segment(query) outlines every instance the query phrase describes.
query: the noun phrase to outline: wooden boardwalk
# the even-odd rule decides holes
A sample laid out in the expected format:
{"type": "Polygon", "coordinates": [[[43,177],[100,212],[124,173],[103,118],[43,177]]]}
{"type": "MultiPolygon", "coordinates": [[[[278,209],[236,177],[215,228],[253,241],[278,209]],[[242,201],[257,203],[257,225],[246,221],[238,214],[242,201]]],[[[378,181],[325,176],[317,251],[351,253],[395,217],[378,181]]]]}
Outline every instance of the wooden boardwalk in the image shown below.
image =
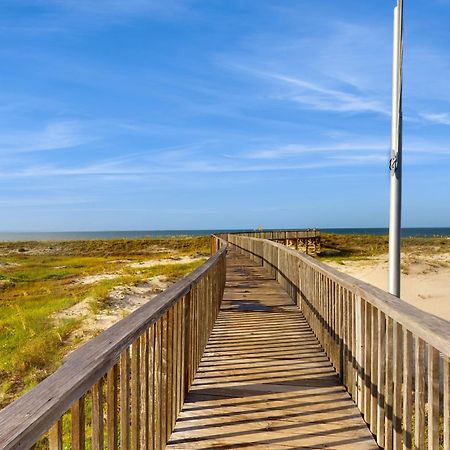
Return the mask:
{"type": "Polygon", "coordinates": [[[245,257],[232,253],[228,258],[226,290],[220,313],[208,343],[197,374],[168,445],[167,449],[235,449],[242,448],[263,449],[341,448],[372,449],[378,448],[360,413],[339,381],[329,361],[300,311],[281,287],[265,270],[245,257]]]}

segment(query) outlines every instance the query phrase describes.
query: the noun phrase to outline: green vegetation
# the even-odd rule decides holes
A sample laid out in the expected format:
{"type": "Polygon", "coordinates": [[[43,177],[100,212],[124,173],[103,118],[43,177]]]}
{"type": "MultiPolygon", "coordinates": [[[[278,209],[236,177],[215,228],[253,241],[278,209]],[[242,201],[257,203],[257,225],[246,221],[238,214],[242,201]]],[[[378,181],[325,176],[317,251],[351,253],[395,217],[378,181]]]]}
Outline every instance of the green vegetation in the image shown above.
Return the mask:
{"type": "MultiPolygon", "coordinates": [[[[346,259],[361,259],[370,257],[383,255],[388,253],[388,236],[362,235],[328,234],[322,234],[321,239],[321,253],[318,255],[320,259],[340,261],[346,259]]],[[[413,237],[402,239],[402,250],[410,254],[429,255],[439,253],[450,253],[450,239],[445,237],[413,237]]]]}
{"type": "Polygon", "coordinates": [[[0,407],[4,406],[19,395],[33,386],[56,369],[66,354],[80,343],[81,337],[74,338],[74,332],[82,327],[85,317],[65,318],[56,318],[55,314],[89,298],[88,316],[108,309],[109,292],[117,286],[138,284],[154,276],[163,275],[171,282],[190,272],[202,263],[209,252],[209,237],[159,239],[40,242],[0,243],[0,407]],[[149,266],[133,264],[144,261],[164,259],[174,258],[173,264],[149,266]],[[183,256],[198,257],[192,262],[177,263],[176,259],[183,256]],[[99,275],[99,279],[91,283],[79,282],[85,277],[99,275]],[[100,276],[114,274],[109,278],[100,276]]]}

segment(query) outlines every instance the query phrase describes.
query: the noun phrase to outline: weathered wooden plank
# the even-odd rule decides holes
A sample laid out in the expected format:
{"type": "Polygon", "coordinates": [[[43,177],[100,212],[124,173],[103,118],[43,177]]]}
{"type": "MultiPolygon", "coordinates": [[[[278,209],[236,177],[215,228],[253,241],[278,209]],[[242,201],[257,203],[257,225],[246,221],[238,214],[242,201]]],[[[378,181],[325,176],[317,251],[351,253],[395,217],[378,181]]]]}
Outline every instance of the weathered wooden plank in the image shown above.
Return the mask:
{"type": "Polygon", "coordinates": [[[118,374],[118,366],[114,365],[107,373],[107,391],[106,395],[107,411],[107,436],[108,450],[114,450],[118,448],[118,420],[117,416],[118,410],[118,398],[117,394],[118,374]]]}
{"type": "Polygon", "coordinates": [[[166,422],[165,426],[166,428],[167,438],[169,436],[172,430],[173,398],[173,368],[174,328],[174,311],[173,307],[167,312],[167,348],[166,352],[167,358],[167,370],[166,407],[166,422]]]}
{"type": "Polygon", "coordinates": [[[413,385],[412,381],[413,377],[413,341],[411,332],[404,330],[403,343],[403,422],[403,449],[413,449],[412,426],[412,418],[413,412],[412,403],[413,385]]]}
{"type": "Polygon", "coordinates": [[[393,382],[393,355],[394,351],[393,338],[393,322],[391,318],[387,317],[386,324],[386,348],[385,377],[385,440],[384,449],[389,450],[393,449],[393,434],[394,428],[393,405],[393,389],[394,391],[393,382]]]}
{"type": "Polygon", "coordinates": [[[128,348],[120,355],[120,441],[122,450],[128,450],[130,447],[130,383],[129,379],[130,375],[130,352],[128,348]]]}
{"type": "Polygon", "coordinates": [[[415,423],[415,434],[414,441],[416,449],[420,450],[425,448],[425,345],[423,340],[419,338],[415,338],[415,388],[414,399],[415,411],[414,415],[415,423]]]}
{"type": "Polygon", "coordinates": [[[140,375],[140,343],[139,338],[131,345],[131,373],[130,377],[131,391],[131,427],[130,440],[132,449],[138,449],[140,441],[140,375]]]}
{"type": "Polygon", "coordinates": [[[444,396],[443,394],[444,410],[443,418],[444,424],[444,450],[450,450],[450,358],[444,358],[444,396]]]}
{"type": "Polygon", "coordinates": [[[370,356],[371,372],[370,395],[370,415],[371,419],[370,424],[370,429],[373,435],[377,437],[378,416],[377,418],[378,396],[378,362],[379,364],[378,355],[378,343],[379,345],[378,336],[378,312],[375,307],[371,307],[371,319],[372,323],[371,332],[371,352],[370,356]]]}
{"type": "Polygon", "coordinates": [[[372,376],[371,371],[372,365],[371,361],[372,353],[372,307],[369,303],[365,302],[364,337],[364,407],[364,419],[370,426],[371,420],[371,398],[372,400],[371,392],[372,376]]]}
{"type": "Polygon", "coordinates": [[[403,367],[403,330],[401,325],[394,321],[393,328],[393,386],[394,390],[393,395],[393,450],[400,450],[402,447],[402,439],[403,435],[402,424],[402,404],[403,406],[402,397],[403,367]]]}
{"type": "Polygon", "coordinates": [[[85,448],[85,396],[83,396],[73,404],[71,408],[71,446],[72,450],[84,450],[85,448]]]}
{"type": "Polygon", "coordinates": [[[148,331],[148,394],[147,392],[148,400],[148,422],[147,426],[148,432],[148,446],[150,450],[153,450],[155,447],[154,439],[155,441],[153,422],[154,405],[155,393],[155,376],[154,372],[155,360],[155,324],[148,331]]]}
{"type": "Polygon", "coordinates": [[[154,448],[158,450],[163,448],[161,445],[162,424],[161,415],[161,394],[162,390],[161,375],[162,371],[161,367],[162,361],[162,351],[161,347],[162,343],[162,322],[158,321],[154,326],[155,330],[154,365],[153,369],[154,385],[153,416],[154,448]]]}
{"type": "Polygon", "coordinates": [[[103,399],[103,377],[98,382],[93,385],[92,390],[92,421],[91,425],[92,441],[92,450],[103,450],[104,446],[104,415],[103,408],[104,404],[103,399]]]}
{"type": "Polygon", "coordinates": [[[386,370],[385,372],[386,364],[386,317],[382,311],[378,310],[378,367],[377,388],[378,392],[377,397],[377,441],[380,447],[383,447],[385,442],[385,380],[386,370]]]}
{"type": "Polygon", "coordinates": [[[364,311],[365,302],[359,296],[355,296],[355,337],[356,353],[357,375],[357,381],[356,400],[358,408],[364,414],[364,372],[365,368],[364,365],[365,361],[364,356],[364,335],[365,329],[364,318],[365,320],[364,311]]]}
{"type": "Polygon", "coordinates": [[[431,346],[428,346],[428,448],[431,450],[439,450],[439,352],[431,346]]]}
{"type": "Polygon", "coordinates": [[[48,437],[49,441],[49,449],[52,450],[62,450],[63,446],[63,437],[62,424],[62,420],[59,420],[50,428],[48,437]]]}
{"type": "MultiPolygon", "coordinates": [[[[168,449],[252,448],[259,449],[298,448],[342,448],[377,449],[376,444],[347,392],[340,386],[338,377],[306,321],[290,297],[274,281],[263,276],[264,271],[256,262],[246,263],[246,258],[238,257],[243,265],[228,268],[230,276],[221,310],[205,350],[196,376],[168,445],[168,449]],[[260,278],[251,278],[257,274],[260,278]]],[[[333,305],[322,303],[323,314],[327,314],[331,324],[337,321],[333,305]]],[[[333,339],[330,347],[335,350],[333,339]]]]}
{"type": "Polygon", "coordinates": [[[167,421],[167,413],[168,407],[167,403],[168,399],[168,312],[161,319],[161,335],[162,339],[161,342],[161,386],[160,399],[161,397],[160,408],[161,434],[160,436],[161,448],[164,448],[168,438],[167,421]]]}
{"type": "Polygon", "coordinates": [[[140,352],[140,427],[140,449],[144,450],[148,450],[149,433],[148,422],[149,424],[148,393],[148,374],[149,370],[148,365],[148,332],[146,332],[139,338],[140,352]]]}

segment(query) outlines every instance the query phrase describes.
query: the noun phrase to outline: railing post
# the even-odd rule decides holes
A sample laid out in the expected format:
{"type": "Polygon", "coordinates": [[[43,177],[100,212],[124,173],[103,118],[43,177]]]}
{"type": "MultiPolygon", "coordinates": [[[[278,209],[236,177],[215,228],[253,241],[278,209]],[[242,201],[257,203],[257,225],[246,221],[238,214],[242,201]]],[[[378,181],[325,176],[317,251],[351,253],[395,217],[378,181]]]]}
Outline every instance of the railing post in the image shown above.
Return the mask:
{"type": "Polygon", "coordinates": [[[355,332],[356,354],[357,374],[357,378],[356,401],[358,408],[362,413],[364,405],[363,399],[364,385],[364,349],[363,332],[364,334],[363,325],[364,312],[363,309],[363,302],[360,295],[355,295],[355,332]]]}

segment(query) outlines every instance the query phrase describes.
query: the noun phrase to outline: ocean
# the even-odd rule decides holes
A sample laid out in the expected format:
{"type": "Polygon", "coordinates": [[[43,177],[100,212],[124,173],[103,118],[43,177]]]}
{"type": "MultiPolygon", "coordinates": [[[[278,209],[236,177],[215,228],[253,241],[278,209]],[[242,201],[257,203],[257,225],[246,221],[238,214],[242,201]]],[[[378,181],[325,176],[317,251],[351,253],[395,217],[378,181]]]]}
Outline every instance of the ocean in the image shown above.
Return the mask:
{"type": "MultiPolygon", "coordinates": [[[[146,230],[138,231],[104,231],[62,232],[0,232],[0,241],[28,241],[37,240],[41,241],[54,240],[75,240],[98,239],[121,239],[119,238],[134,239],[148,237],[157,238],[180,236],[195,236],[210,235],[216,233],[254,231],[250,229],[231,229],[227,230],[213,229],[207,229],[205,230],[156,230],[150,231],[146,230]]],[[[406,228],[402,229],[402,237],[428,237],[443,236],[450,237],[450,227],[437,227],[433,228],[406,228]]],[[[388,228],[320,228],[321,231],[327,233],[351,234],[388,235],[388,228]]]]}

